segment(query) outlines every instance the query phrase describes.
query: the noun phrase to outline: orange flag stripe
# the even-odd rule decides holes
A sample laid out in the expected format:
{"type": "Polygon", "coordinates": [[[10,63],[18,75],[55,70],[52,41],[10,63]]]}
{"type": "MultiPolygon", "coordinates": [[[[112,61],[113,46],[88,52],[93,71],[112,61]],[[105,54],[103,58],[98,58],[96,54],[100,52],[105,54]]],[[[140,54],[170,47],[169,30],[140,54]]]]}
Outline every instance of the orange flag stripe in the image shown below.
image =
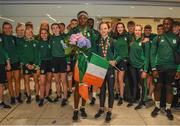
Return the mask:
{"type": "Polygon", "coordinates": [[[100,88],[102,86],[104,79],[98,77],[88,73],[85,73],[84,77],[83,78],[83,82],[89,85],[93,85],[100,88]]]}

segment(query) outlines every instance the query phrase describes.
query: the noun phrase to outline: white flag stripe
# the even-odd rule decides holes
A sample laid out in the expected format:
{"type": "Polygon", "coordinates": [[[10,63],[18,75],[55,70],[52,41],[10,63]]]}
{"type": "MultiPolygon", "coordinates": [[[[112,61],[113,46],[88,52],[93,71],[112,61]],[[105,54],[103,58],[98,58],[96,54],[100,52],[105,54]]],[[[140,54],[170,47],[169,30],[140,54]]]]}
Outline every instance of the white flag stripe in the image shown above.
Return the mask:
{"type": "Polygon", "coordinates": [[[91,63],[88,63],[87,69],[86,72],[87,73],[98,77],[104,79],[105,75],[106,75],[107,69],[105,69],[99,66],[95,65],[91,63]]]}

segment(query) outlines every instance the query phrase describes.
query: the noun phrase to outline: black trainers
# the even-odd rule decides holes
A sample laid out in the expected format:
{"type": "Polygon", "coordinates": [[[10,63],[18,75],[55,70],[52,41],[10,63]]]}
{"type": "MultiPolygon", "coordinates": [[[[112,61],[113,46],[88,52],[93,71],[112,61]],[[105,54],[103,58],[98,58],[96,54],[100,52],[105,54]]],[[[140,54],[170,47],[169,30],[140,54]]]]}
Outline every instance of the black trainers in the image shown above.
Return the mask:
{"type": "Polygon", "coordinates": [[[106,115],[105,121],[108,122],[111,120],[111,116],[112,114],[109,110],[106,115]]]}
{"type": "Polygon", "coordinates": [[[78,110],[74,110],[72,119],[74,120],[72,121],[77,121],[78,119],[78,110]]]}
{"type": "Polygon", "coordinates": [[[114,97],[115,100],[118,100],[119,98],[119,94],[117,92],[114,97]]]}
{"type": "Polygon", "coordinates": [[[61,105],[62,106],[68,105],[67,104],[67,99],[63,98],[61,105]]]}
{"type": "Polygon", "coordinates": [[[152,110],[151,115],[153,117],[155,117],[159,114],[157,113],[161,110],[157,107],[155,107],[153,111],[152,110]]]}
{"type": "Polygon", "coordinates": [[[127,107],[129,107],[133,106],[133,103],[135,102],[131,101],[127,104],[127,107]]]}
{"type": "Polygon", "coordinates": [[[28,96],[27,92],[24,92],[24,94],[27,98],[28,96]]]}
{"type": "Polygon", "coordinates": [[[68,91],[67,94],[68,99],[70,96],[71,98],[72,91],[68,91]]]}
{"type": "Polygon", "coordinates": [[[49,95],[53,94],[52,93],[52,89],[49,90],[49,95]]]}
{"type": "Polygon", "coordinates": [[[40,107],[42,107],[44,104],[44,99],[40,99],[39,106],[40,107]]]}
{"type": "Polygon", "coordinates": [[[81,115],[83,118],[87,118],[87,113],[85,112],[85,108],[82,108],[80,109],[81,115]]]}
{"type": "Polygon", "coordinates": [[[54,101],[48,96],[44,98],[49,102],[52,103],[54,101]]]}
{"type": "Polygon", "coordinates": [[[58,95],[54,100],[53,102],[58,102],[60,98],[58,95]]]}
{"type": "Polygon", "coordinates": [[[31,96],[28,96],[26,102],[28,104],[32,103],[31,102],[31,96]]]}
{"type": "Polygon", "coordinates": [[[145,105],[144,101],[140,101],[139,103],[135,108],[135,110],[141,109],[144,105],[145,107],[145,105]]]}
{"type": "Polygon", "coordinates": [[[21,96],[20,94],[16,99],[18,102],[18,103],[22,104],[20,103],[23,103],[23,99],[22,101],[21,96]]]}
{"type": "Polygon", "coordinates": [[[96,113],[94,117],[96,118],[96,119],[100,117],[104,112],[102,109],[99,109],[97,113],[96,113]]]}
{"type": "Polygon", "coordinates": [[[16,103],[15,98],[16,97],[11,97],[11,103],[10,101],[11,105],[14,105],[16,103]]]}
{"type": "Polygon", "coordinates": [[[92,97],[90,104],[90,105],[94,105],[96,100],[96,98],[92,97]]]}
{"type": "Polygon", "coordinates": [[[12,107],[8,105],[3,102],[0,103],[0,108],[5,108],[10,109],[12,107]]]}
{"type": "Polygon", "coordinates": [[[35,97],[37,103],[38,102],[40,101],[39,95],[36,95],[36,99],[35,97]]]}
{"type": "Polygon", "coordinates": [[[123,100],[120,96],[118,103],[116,104],[119,106],[123,104],[123,100]]]}
{"type": "Polygon", "coordinates": [[[167,115],[165,116],[167,116],[169,120],[173,120],[174,119],[174,115],[173,117],[171,110],[169,109],[166,110],[167,115]]]}

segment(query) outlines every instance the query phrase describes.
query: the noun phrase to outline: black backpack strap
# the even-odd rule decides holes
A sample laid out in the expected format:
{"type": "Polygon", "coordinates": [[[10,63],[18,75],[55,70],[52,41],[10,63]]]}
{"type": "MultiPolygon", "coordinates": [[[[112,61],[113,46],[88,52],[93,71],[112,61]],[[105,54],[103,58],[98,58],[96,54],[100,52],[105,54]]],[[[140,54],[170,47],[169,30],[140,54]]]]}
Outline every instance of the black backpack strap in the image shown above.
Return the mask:
{"type": "Polygon", "coordinates": [[[177,51],[176,50],[172,45],[166,35],[164,33],[164,38],[165,38],[168,44],[172,49],[173,51],[177,51]]]}

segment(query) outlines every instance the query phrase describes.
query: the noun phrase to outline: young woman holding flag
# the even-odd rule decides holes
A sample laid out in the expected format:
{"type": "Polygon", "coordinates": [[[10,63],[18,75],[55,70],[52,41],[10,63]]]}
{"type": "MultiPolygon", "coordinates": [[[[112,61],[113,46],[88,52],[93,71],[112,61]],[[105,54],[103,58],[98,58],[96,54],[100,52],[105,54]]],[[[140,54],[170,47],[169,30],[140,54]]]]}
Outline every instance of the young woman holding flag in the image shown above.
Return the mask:
{"type": "Polygon", "coordinates": [[[103,113],[104,115],[105,110],[105,106],[106,90],[106,82],[108,85],[108,94],[109,92],[108,101],[108,111],[106,115],[105,121],[109,122],[111,119],[112,111],[114,100],[114,90],[115,76],[115,72],[113,66],[117,65],[116,64],[116,61],[118,61],[119,57],[116,58],[116,60],[114,60],[114,40],[108,35],[109,33],[109,25],[105,22],[101,22],[99,25],[100,32],[101,36],[99,40],[98,47],[98,52],[97,54],[106,59],[109,63],[110,64],[107,71],[104,81],[100,90],[100,97],[99,95],[100,101],[100,107],[98,111],[95,115],[95,118],[99,118],[103,113]]]}

